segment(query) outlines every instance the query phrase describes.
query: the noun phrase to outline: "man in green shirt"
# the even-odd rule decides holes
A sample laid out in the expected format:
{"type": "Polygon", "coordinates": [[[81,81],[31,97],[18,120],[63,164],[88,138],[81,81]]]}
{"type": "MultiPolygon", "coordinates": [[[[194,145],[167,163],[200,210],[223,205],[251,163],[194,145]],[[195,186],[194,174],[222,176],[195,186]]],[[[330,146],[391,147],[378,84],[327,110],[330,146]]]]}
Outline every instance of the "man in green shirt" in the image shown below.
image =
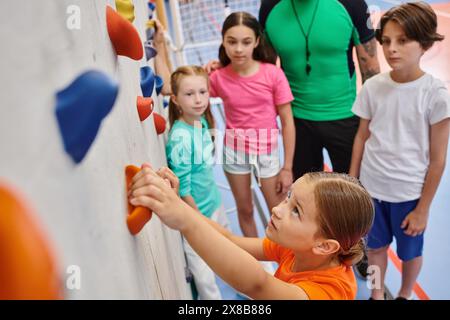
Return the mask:
{"type": "Polygon", "coordinates": [[[364,0],[263,0],[260,9],[260,22],[264,27],[268,39],[280,58],[282,67],[287,77],[295,99],[292,104],[297,136],[293,170],[294,180],[309,171],[323,171],[323,147],[328,151],[334,171],[348,173],[353,142],[360,120],[350,111],[356,96],[356,77],[352,54],[354,46],[358,57],[362,80],[364,81],[379,72],[379,65],[376,53],[376,45],[367,5],[364,0]]]}

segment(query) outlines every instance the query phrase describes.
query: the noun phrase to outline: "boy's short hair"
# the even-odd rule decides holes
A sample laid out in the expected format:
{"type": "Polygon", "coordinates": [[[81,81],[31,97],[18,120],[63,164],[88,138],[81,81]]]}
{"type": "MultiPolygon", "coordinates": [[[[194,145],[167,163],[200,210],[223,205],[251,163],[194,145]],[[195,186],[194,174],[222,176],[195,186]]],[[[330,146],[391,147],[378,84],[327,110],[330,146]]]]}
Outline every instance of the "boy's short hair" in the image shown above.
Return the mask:
{"type": "Polygon", "coordinates": [[[407,38],[419,42],[424,50],[431,48],[435,41],[442,41],[445,37],[437,33],[437,16],[429,4],[422,2],[415,2],[405,3],[394,7],[387,11],[382,17],[376,32],[376,38],[381,45],[384,26],[390,21],[396,21],[403,29],[407,38]]]}

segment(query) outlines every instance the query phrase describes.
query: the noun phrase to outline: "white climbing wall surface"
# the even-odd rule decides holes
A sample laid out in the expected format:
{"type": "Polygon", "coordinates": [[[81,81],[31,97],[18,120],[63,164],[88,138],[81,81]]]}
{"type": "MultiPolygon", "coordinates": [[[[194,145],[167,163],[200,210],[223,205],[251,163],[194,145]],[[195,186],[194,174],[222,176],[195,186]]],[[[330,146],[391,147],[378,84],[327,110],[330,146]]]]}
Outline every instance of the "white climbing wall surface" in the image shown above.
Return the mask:
{"type": "MultiPolygon", "coordinates": [[[[127,208],[124,170],[127,165],[139,165],[148,161],[156,169],[166,164],[164,135],[156,135],[152,114],[142,123],[139,118],[136,107],[136,97],[142,94],[140,86],[140,67],[147,65],[153,67],[153,62],[135,61],[115,54],[106,27],[106,5],[115,8],[115,0],[51,0],[0,2],[0,17],[2,24],[0,31],[1,48],[0,55],[0,179],[7,182],[23,194],[38,215],[38,219],[56,253],[65,299],[192,299],[184,271],[185,261],[182,249],[180,234],[162,225],[155,214],[138,235],[132,237],[126,225],[127,208]],[[66,87],[78,76],[89,70],[100,70],[119,83],[119,92],[112,110],[103,121],[93,143],[82,161],[76,165],[65,150],[55,114],[56,92],[66,87]],[[67,24],[74,11],[66,12],[72,6],[79,9],[80,29],[70,29],[67,24]],[[80,288],[71,286],[73,270],[80,270],[80,288]]],[[[133,0],[136,18],[133,23],[144,43],[147,17],[147,0],[133,0]]],[[[154,111],[164,115],[162,100],[153,93],[154,111]]]]}

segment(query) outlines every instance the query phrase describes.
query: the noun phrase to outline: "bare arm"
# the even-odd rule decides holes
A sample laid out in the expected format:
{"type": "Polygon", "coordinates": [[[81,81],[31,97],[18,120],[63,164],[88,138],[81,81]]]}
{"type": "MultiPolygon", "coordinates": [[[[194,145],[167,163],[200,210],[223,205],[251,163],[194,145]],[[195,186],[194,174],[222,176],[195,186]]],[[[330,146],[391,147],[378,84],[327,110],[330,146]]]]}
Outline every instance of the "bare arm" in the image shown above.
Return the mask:
{"type": "Polygon", "coordinates": [[[377,53],[376,39],[374,38],[369,41],[365,43],[356,46],[356,51],[362,80],[363,84],[367,79],[379,73],[380,73],[380,68],[377,53]]]}
{"type": "Polygon", "coordinates": [[[359,126],[354,141],[352,152],[351,163],[349,173],[349,175],[355,177],[359,177],[360,172],[360,168],[364,150],[365,143],[370,136],[369,125],[371,120],[362,119],[361,117],[359,126]]]}
{"type": "Polygon", "coordinates": [[[449,135],[450,119],[446,119],[431,126],[430,142],[430,162],[429,169],[426,176],[424,186],[418,206],[419,208],[423,208],[424,210],[428,210],[436,192],[445,167],[449,135]]]}
{"type": "Polygon", "coordinates": [[[296,131],[294,123],[292,111],[290,103],[278,106],[278,111],[280,118],[282,126],[282,130],[284,153],[284,164],[283,168],[290,170],[292,170],[294,154],[296,135],[296,131]]]}
{"type": "Polygon", "coordinates": [[[230,231],[217,223],[209,219],[202,215],[203,219],[204,220],[217,231],[220,233],[236,245],[247,252],[257,260],[260,261],[264,261],[268,259],[264,256],[263,248],[263,239],[255,237],[243,237],[235,235],[230,231]]]}
{"type": "Polygon", "coordinates": [[[279,114],[282,126],[282,130],[284,153],[284,164],[280,173],[279,179],[279,183],[276,190],[282,193],[287,193],[293,182],[293,172],[292,174],[294,153],[295,148],[296,132],[292,111],[290,103],[278,106],[278,114],[279,114]]]}
{"type": "Polygon", "coordinates": [[[184,196],[182,197],[183,201],[185,201],[189,206],[195,210],[200,212],[195,202],[195,201],[191,195],[187,195],[189,196],[184,196]]]}
{"type": "MultiPolygon", "coordinates": [[[[235,235],[225,228],[224,227],[201,214],[192,196],[186,196],[182,198],[189,206],[197,211],[202,218],[204,220],[220,233],[227,238],[240,247],[246,251],[258,260],[262,261],[266,260],[263,250],[262,239],[258,238],[242,237],[235,235]]],[[[168,181],[176,193],[178,194],[179,186],[179,180],[177,176],[167,167],[163,167],[157,171],[157,174],[164,179],[168,181]]],[[[147,164],[143,167],[151,168],[147,164]]]]}
{"type": "Polygon", "coordinates": [[[405,233],[411,236],[415,236],[421,233],[425,230],[428,220],[430,207],[438,187],[445,168],[446,159],[449,136],[450,119],[446,119],[431,126],[430,143],[430,162],[420,199],[416,207],[405,219],[402,224],[402,228],[406,228],[405,233]]]}
{"type": "Polygon", "coordinates": [[[169,68],[168,54],[167,47],[165,42],[164,33],[165,31],[161,23],[157,20],[155,20],[155,32],[153,40],[153,44],[158,53],[155,57],[154,64],[155,62],[155,70],[156,74],[162,78],[164,83],[161,93],[164,95],[171,95],[170,80],[171,72],[169,68]]]}

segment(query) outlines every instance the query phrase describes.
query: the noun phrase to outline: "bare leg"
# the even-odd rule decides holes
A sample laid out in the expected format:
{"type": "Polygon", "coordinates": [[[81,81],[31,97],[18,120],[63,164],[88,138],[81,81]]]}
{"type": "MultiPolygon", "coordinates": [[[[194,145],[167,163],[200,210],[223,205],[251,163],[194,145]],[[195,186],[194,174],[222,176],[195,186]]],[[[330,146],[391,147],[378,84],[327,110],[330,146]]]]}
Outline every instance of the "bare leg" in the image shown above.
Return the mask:
{"type": "Polygon", "coordinates": [[[272,210],[272,208],[276,206],[281,202],[283,201],[286,196],[285,194],[277,193],[276,190],[276,186],[278,175],[273,177],[267,178],[261,178],[261,189],[265,199],[267,206],[269,210],[269,214],[271,214],[272,210]]]}
{"type": "Polygon", "coordinates": [[[388,260],[388,256],[387,252],[388,246],[377,249],[368,249],[367,253],[369,268],[373,268],[375,266],[379,266],[379,272],[377,272],[370,277],[371,278],[376,277],[380,277],[374,282],[379,284],[379,286],[374,286],[372,289],[371,297],[376,300],[384,300],[384,283],[388,260]]]}
{"type": "Polygon", "coordinates": [[[408,298],[412,295],[412,291],[417,279],[421,269],[423,261],[423,257],[421,256],[402,263],[402,284],[398,296],[401,297],[408,298]]]}
{"type": "Polygon", "coordinates": [[[244,236],[249,237],[257,237],[257,230],[255,221],[253,215],[253,205],[251,187],[251,174],[232,174],[225,172],[227,178],[237,206],[237,210],[239,223],[241,230],[244,236]]]}

